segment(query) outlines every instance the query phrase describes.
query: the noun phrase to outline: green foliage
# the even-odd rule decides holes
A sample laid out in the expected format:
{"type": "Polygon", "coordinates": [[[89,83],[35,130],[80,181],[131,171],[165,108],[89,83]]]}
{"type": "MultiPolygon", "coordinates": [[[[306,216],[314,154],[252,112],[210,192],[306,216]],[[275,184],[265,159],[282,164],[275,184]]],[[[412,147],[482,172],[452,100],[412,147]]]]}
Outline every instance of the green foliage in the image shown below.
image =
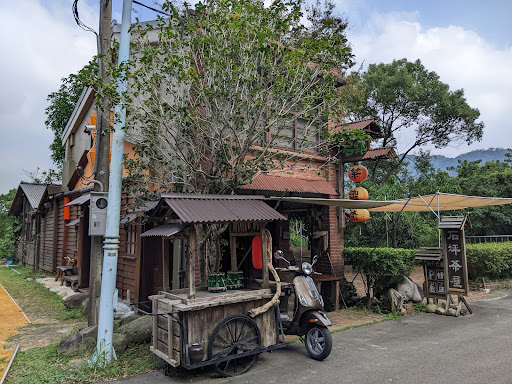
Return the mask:
{"type": "Polygon", "coordinates": [[[365,280],[366,285],[367,297],[377,297],[388,288],[400,283],[404,276],[408,276],[414,267],[415,261],[415,250],[405,249],[381,248],[361,248],[352,247],[343,249],[343,256],[346,264],[350,264],[355,272],[361,273],[365,280]]]}
{"type": "Polygon", "coordinates": [[[63,133],[67,123],[84,88],[87,84],[84,82],[84,78],[88,78],[91,73],[97,70],[97,61],[91,61],[76,74],[72,74],[67,77],[61,79],[61,84],[58,90],[49,94],[47,100],[49,104],[45,111],[47,117],[45,124],[47,128],[53,131],[54,135],[54,140],[50,146],[51,154],[51,158],[57,166],[61,167],[65,154],[65,150],[61,142],[63,133]]]}
{"type": "Polygon", "coordinates": [[[42,170],[38,167],[33,171],[28,171],[24,170],[24,172],[31,182],[41,184],[60,184],[61,178],[61,169],[56,170],[52,169],[46,170],[42,170]]]}
{"type": "Polygon", "coordinates": [[[86,317],[82,316],[80,308],[67,309],[62,303],[62,298],[56,293],[51,291],[36,281],[35,278],[44,277],[40,272],[33,273],[32,269],[18,266],[14,269],[20,273],[18,274],[8,268],[0,268],[0,282],[10,294],[24,309],[24,310],[30,318],[32,315],[40,317],[43,316],[62,321],[71,320],[75,322],[82,321],[86,321],[86,317]]]}
{"type": "Polygon", "coordinates": [[[20,226],[16,218],[12,217],[8,213],[17,191],[16,189],[11,189],[7,194],[0,194],[0,258],[10,258],[14,256],[15,248],[15,233],[19,230],[20,226]]]}
{"type": "MultiPolygon", "coordinates": [[[[412,150],[430,144],[438,148],[446,147],[450,143],[461,141],[469,144],[482,138],[484,124],[477,121],[480,114],[478,110],[470,107],[467,103],[462,89],[451,91],[448,85],[440,81],[439,76],[434,72],[429,72],[420,61],[408,62],[405,58],[388,64],[371,64],[366,72],[361,75],[362,82],[366,90],[366,97],[363,103],[352,110],[358,118],[375,117],[383,131],[382,146],[395,146],[399,148],[401,155],[400,159],[394,162],[394,166],[379,181],[381,187],[392,173],[393,168],[399,165],[412,150]],[[415,137],[411,144],[404,148],[404,143],[398,143],[398,136],[406,130],[415,132],[415,137]]],[[[373,181],[377,180],[376,174],[372,172],[373,181]]]]}
{"type": "Polygon", "coordinates": [[[24,384],[38,383],[42,384],[65,383],[88,383],[102,381],[108,381],[163,368],[164,362],[149,351],[149,344],[131,345],[127,350],[117,354],[118,360],[113,362],[101,369],[90,368],[85,361],[88,356],[84,354],[77,356],[61,356],[57,354],[57,344],[41,347],[19,352],[9,372],[9,382],[24,384]],[[77,358],[83,362],[78,367],[76,362],[77,358]]]}
{"type": "Polygon", "coordinates": [[[196,193],[231,193],[252,179],[259,170],[271,171],[297,161],[299,152],[316,151],[331,155],[327,143],[318,149],[317,137],[326,133],[328,122],[325,116],[342,118],[345,95],[338,90],[344,70],[353,65],[353,56],[345,35],[346,21],[333,13],[333,4],[320,2],[306,9],[300,0],[276,0],[268,7],[256,0],[207,0],[184,12],[168,2],[163,7],[173,15],[168,19],[161,19],[149,39],[147,24],[133,27],[132,61],[126,66],[126,74],[113,68],[110,72],[114,78],[126,76],[130,79],[130,87],[124,95],[110,95],[112,100],[123,100],[127,107],[127,125],[136,142],[141,161],[132,159],[127,162],[135,187],[144,190],[149,183],[161,190],[196,193]],[[274,148],[294,149],[276,156],[274,148]],[[295,120],[301,127],[294,131],[295,120]],[[304,15],[310,23],[304,24],[304,15]]]}
{"type": "Polygon", "coordinates": [[[426,310],[426,303],[422,301],[422,302],[417,303],[413,303],[413,307],[416,312],[425,312],[426,310]]]}
{"type": "MultiPolygon", "coordinates": [[[[406,199],[410,197],[424,196],[438,192],[479,196],[500,197],[512,197],[512,168],[510,162],[491,161],[482,165],[477,161],[463,161],[454,169],[458,175],[453,176],[432,166],[431,155],[427,152],[420,152],[415,161],[416,174],[413,178],[403,166],[398,173],[392,175],[382,187],[369,179],[360,184],[368,190],[370,199],[381,200],[406,199]]],[[[346,246],[364,246],[373,247],[390,246],[404,248],[417,248],[427,246],[437,246],[438,242],[437,218],[432,212],[407,212],[387,214],[374,212],[369,221],[362,223],[347,222],[344,237],[346,246]]],[[[495,206],[472,208],[467,210],[449,211],[443,214],[454,215],[470,214],[466,229],[466,235],[491,235],[512,233],[512,218],[510,205],[495,206]]],[[[348,182],[347,189],[354,185],[348,182]]]]}
{"type": "Polygon", "coordinates": [[[493,243],[467,244],[466,249],[468,268],[469,280],[480,280],[484,278],[491,280],[512,279],[512,242],[506,242],[502,243],[493,243]]]}

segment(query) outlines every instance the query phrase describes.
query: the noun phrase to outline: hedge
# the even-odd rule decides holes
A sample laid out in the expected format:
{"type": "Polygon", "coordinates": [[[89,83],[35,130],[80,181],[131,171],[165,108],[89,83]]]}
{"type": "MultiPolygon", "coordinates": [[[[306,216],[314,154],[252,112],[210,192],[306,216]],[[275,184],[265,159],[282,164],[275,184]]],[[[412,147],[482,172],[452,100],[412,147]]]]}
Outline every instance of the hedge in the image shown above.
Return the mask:
{"type": "Polygon", "coordinates": [[[484,278],[491,280],[512,279],[512,242],[505,242],[501,243],[492,243],[466,244],[466,250],[468,266],[468,274],[470,280],[480,280],[484,278]]]}
{"type": "Polygon", "coordinates": [[[350,264],[355,272],[360,272],[365,277],[367,286],[367,294],[369,294],[370,288],[373,288],[373,296],[375,297],[381,294],[388,288],[400,283],[404,276],[408,276],[412,270],[415,264],[415,256],[416,250],[391,248],[368,248],[348,247],[343,250],[343,256],[346,264],[350,264]]]}

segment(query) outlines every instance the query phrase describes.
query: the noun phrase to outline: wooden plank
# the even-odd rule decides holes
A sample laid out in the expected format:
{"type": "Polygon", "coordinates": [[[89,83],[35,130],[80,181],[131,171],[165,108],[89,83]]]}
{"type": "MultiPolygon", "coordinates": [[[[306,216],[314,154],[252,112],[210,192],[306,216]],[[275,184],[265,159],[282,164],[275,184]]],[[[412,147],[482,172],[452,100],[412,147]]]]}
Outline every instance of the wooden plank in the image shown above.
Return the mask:
{"type": "Polygon", "coordinates": [[[231,264],[231,270],[237,270],[237,263],[236,244],[236,237],[235,237],[230,234],[230,244],[231,264]]]}
{"type": "MultiPolygon", "coordinates": [[[[158,350],[158,321],[157,317],[159,316],[154,316],[153,319],[153,347],[158,350]]],[[[150,297],[150,300],[152,300],[152,312],[155,313],[157,312],[158,301],[158,297],[153,297],[155,298],[150,297]]]]}
{"type": "Polygon", "coordinates": [[[260,231],[261,240],[262,260],[262,270],[263,288],[269,288],[269,280],[268,267],[267,262],[268,264],[267,246],[267,242],[265,230],[265,226],[263,225],[262,225],[260,231]]]}
{"type": "Polygon", "coordinates": [[[157,349],[154,349],[151,345],[150,350],[150,351],[165,361],[172,366],[176,368],[177,367],[181,364],[180,363],[173,359],[168,357],[166,354],[157,349]]]}
{"type": "Polygon", "coordinates": [[[170,290],[169,272],[170,268],[169,251],[169,244],[167,240],[163,237],[162,238],[162,252],[163,256],[162,259],[163,266],[162,264],[163,282],[163,291],[170,290]]]}
{"type": "Polygon", "coordinates": [[[195,278],[195,272],[196,248],[196,232],[194,226],[191,226],[189,232],[189,249],[187,261],[188,263],[189,287],[188,299],[194,299],[196,295],[195,278]]]}
{"type": "Polygon", "coordinates": [[[137,302],[140,300],[141,284],[141,272],[142,274],[141,268],[142,264],[141,259],[141,251],[142,241],[140,236],[141,234],[141,220],[139,216],[135,221],[136,225],[136,252],[135,269],[134,288],[133,293],[134,297],[134,301],[137,302]]]}

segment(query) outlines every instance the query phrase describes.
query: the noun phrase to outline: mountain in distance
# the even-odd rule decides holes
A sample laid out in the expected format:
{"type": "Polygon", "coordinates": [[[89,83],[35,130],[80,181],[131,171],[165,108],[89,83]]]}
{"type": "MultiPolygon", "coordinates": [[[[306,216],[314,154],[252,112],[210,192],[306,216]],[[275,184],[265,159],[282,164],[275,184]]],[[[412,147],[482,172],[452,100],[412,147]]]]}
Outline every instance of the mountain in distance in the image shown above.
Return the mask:
{"type": "MultiPolygon", "coordinates": [[[[448,167],[455,167],[458,165],[458,161],[480,161],[482,165],[489,161],[497,161],[504,162],[506,153],[511,151],[510,149],[496,148],[492,148],[488,149],[476,150],[461,154],[454,158],[448,157],[441,155],[432,155],[432,164],[435,169],[447,170],[448,167]]],[[[412,174],[416,174],[414,167],[414,161],[416,157],[415,155],[409,155],[405,157],[408,161],[408,169],[412,174]]],[[[456,175],[456,171],[448,171],[452,176],[456,175]]]]}

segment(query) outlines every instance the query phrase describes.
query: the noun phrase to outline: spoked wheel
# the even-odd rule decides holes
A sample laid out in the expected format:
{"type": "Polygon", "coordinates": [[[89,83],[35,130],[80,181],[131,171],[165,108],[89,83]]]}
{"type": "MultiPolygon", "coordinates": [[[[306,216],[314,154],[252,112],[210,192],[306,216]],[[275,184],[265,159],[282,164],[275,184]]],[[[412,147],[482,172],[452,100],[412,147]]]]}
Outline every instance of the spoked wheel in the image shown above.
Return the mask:
{"type": "Polygon", "coordinates": [[[305,339],[305,344],[307,351],[312,358],[316,360],[322,360],[326,358],[330,353],[332,349],[332,336],[326,327],[313,326],[308,329],[305,339]]]}
{"type": "Polygon", "coordinates": [[[210,359],[227,357],[230,356],[229,360],[218,363],[214,365],[215,370],[221,375],[226,377],[239,375],[248,371],[257,360],[258,354],[254,354],[246,356],[238,357],[237,356],[246,352],[250,352],[260,347],[261,341],[261,336],[257,325],[252,318],[244,315],[234,315],[228,317],[218,324],[213,331],[208,344],[208,355],[210,359]]]}

